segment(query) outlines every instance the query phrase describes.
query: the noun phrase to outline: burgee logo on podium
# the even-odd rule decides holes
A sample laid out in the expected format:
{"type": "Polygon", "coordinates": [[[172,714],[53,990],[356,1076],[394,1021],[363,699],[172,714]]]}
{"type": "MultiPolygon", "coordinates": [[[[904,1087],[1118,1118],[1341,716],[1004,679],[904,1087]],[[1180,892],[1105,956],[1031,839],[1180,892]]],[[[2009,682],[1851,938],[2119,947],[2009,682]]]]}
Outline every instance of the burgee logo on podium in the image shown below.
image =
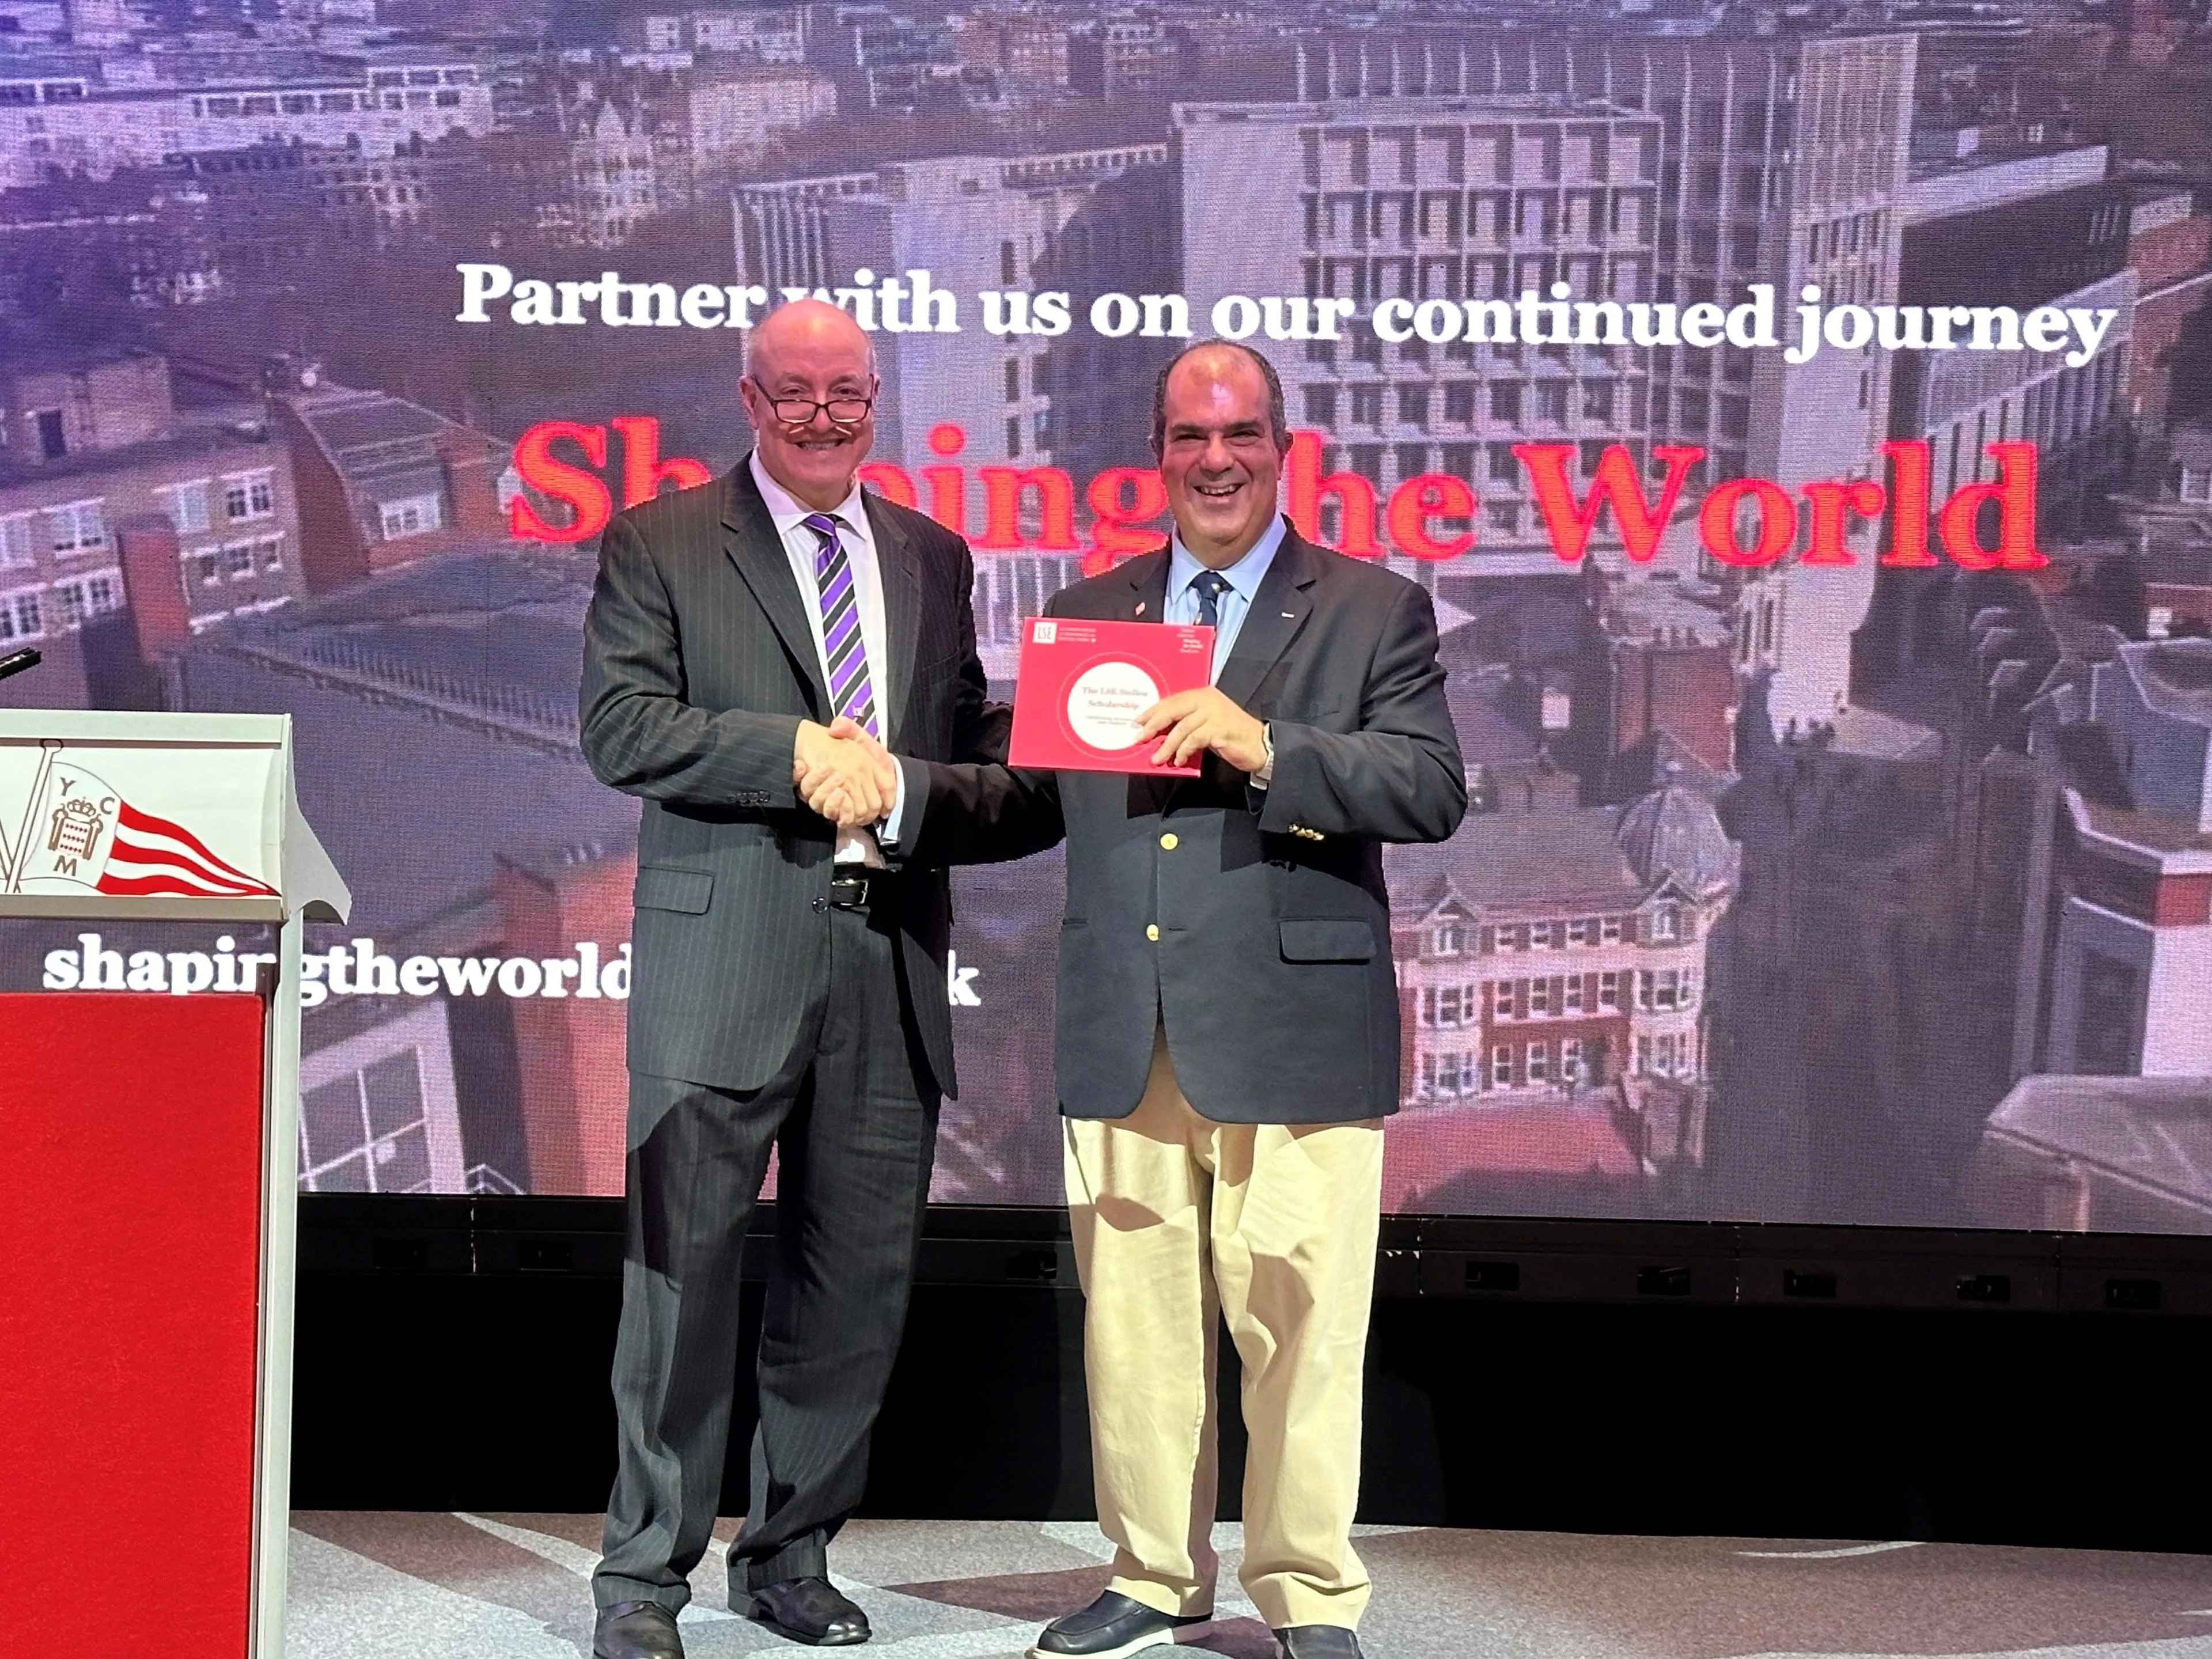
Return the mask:
{"type": "MultiPolygon", "coordinates": [[[[364,937],[302,957],[301,1006],[312,1010],[335,996],[483,997],[495,993],[510,998],[627,1000],[631,988],[631,945],[626,942],[611,952],[592,941],[577,943],[568,957],[413,956],[399,958],[377,951],[374,939],[364,937]]],[[[106,945],[97,932],[80,934],[76,948],[55,949],[44,958],[42,983],[45,990],[119,990],[177,994],[252,990],[259,967],[276,962],[274,952],[240,951],[229,934],[216,938],[213,951],[125,951],[106,945]]]]}

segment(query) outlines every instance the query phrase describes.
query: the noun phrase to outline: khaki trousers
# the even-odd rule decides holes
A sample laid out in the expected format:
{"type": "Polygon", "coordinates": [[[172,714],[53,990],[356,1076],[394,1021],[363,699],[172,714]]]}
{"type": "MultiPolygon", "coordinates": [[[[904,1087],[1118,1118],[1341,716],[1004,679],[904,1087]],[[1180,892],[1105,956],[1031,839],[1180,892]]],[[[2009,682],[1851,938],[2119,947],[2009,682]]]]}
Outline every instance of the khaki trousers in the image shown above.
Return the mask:
{"type": "Polygon", "coordinates": [[[1356,1626],[1371,1587],[1349,1537],[1358,1498],[1364,1366],[1378,1232],[1383,1139],[1380,1119],[1326,1125],[1216,1124],[1194,1112],[1176,1083],[1163,1037],[1157,1037],[1152,1068],[1140,1105],[1126,1119],[1066,1121],[1065,1166],[1074,1245],[1086,1298],[1085,1354],[1099,1524],[1117,1549],[1112,1589],[1168,1614],[1212,1613],[1218,1562],[1209,1540],[1217,1498],[1216,1329],[1224,1315],[1242,1367],[1242,1407],[1249,1437],[1242,1585],[1267,1626],[1356,1626]]]}

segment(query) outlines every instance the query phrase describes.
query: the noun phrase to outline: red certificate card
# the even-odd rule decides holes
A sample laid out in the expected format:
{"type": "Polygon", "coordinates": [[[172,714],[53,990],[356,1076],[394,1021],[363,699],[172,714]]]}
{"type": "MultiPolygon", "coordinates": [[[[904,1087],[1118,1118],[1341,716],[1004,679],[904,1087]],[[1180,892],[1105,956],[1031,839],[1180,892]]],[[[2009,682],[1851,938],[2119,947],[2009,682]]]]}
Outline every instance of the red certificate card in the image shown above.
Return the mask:
{"type": "Polygon", "coordinates": [[[1156,702],[1175,693],[1209,684],[1214,630],[1209,627],[1041,617],[1027,623],[1019,659],[1009,761],[1019,768],[1196,776],[1200,767],[1155,767],[1150,758],[1157,742],[1139,743],[1140,717],[1156,702]]]}

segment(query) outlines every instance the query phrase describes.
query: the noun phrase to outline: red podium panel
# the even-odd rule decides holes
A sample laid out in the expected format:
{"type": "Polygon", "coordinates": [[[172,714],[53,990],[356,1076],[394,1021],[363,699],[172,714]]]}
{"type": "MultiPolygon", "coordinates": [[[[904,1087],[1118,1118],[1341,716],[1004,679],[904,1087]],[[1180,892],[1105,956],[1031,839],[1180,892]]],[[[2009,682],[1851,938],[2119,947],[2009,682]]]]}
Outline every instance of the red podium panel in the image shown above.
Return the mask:
{"type": "Polygon", "coordinates": [[[0,994],[0,1557],[122,1573],[124,1594],[86,1598],[34,1591],[12,1598],[9,1647],[26,1654],[88,1651],[159,1654],[168,1659],[240,1659],[248,1650],[256,1464],[257,1316],[262,1204],[264,1008],[252,995],[0,994]]]}

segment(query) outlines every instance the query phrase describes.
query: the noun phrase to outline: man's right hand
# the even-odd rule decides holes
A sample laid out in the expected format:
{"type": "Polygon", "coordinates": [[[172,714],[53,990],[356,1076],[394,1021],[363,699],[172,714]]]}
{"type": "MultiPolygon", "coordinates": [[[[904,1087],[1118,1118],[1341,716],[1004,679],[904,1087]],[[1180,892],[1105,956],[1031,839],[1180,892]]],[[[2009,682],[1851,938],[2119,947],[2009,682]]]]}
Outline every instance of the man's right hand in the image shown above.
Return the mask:
{"type": "Polygon", "coordinates": [[[794,744],[793,785],[810,808],[842,829],[878,823],[889,811],[896,799],[897,772],[879,745],[869,744],[861,738],[840,736],[814,721],[800,721],[794,744]]]}

